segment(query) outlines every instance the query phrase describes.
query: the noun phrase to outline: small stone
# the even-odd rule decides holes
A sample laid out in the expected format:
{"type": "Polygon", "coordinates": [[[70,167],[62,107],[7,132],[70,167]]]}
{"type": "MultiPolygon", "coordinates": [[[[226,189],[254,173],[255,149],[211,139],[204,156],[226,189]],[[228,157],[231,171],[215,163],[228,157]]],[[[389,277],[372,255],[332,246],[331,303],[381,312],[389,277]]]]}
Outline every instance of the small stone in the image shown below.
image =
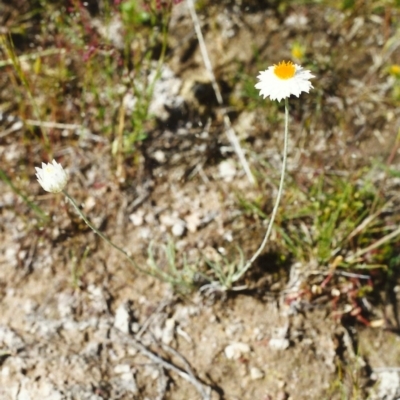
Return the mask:
{"type": "Polygon", "coordinates": [[[20,336],[7,326],[3,325],[0,325],[0,348],[4,347],[3,348],[6,352],[10,350],[11,351],[17,351],[23,348],[25,344],[20,336]]]}
{"type": "Polygon", "coordinates": [[[165,153],[161,150],[158,150],[154,152],[153,157],[155,160],[161,164],[164,164],[166,161],[166,157],[165,153]]]}
{"type": "Polygon", "coordinates": [[[180,220],[178,220],[178,221],[174,223],[171,230],[173,235],[176,237],[180,237],[184,234],[186,229],[186,225],[184,221],[180,220]]]}
{"type": "Polygon", "coordinates": [[[337,288],[333,288],[331,292],[331,296],[334,297],[339,297],[341,293],[337,288]]]}
{"type": "Polygon", "coordinates": [[[145,376],[149,376],[151,379],[155,381],[159,379],[160,375],[160,370],[158,367],[151,364],[149,365],[145,365],[144,370],[144,374],[145,376]]]}
{"type": "Polygon", "coordinates": [[[117,308],[114,321],[114,327],[127,334],[130,333],[130,315],[129,308],[128,304],[124,303],[117,308]]]}
{"type": "Polygon", "coordinates": [[[94,197],[93,196],[89,196],[86,200],[84,204],[84,210],[87,214],[88,213],[93,210],[96,204],[96,201],[94,197]]]}
{"type": "Polygon", "coordinates": [[[129,219],[132,223],[135,226],[139,226],[143,225],[144,221],[144,211],[142,210],[138,210],[138,211],[129,215],[129,219]]]}
{"type": "Polygon", "coordinates": [[[166,227],[170,227],[173,226],[176,221],[176,218],[170,214],[162,214],[159,216],[160,224],[166,227]]]}
{"type": "Polygon", "coordinates": [[[269,340],[269,347],[275,350],[285,350],[289,347],[290,343],[288,339],[284,338],[273,338],[269,340]]]}
{"type": "Polygon", "coordinates": [[[166,320],[164,329],[162,333],[162,342],[168,345],[173,341],[174,337],[175,327],[176,323],[174,319],[172,318],[170,318],[166,320]]]}
{"type": "Polygon", "coordinates": [[[115,374],[119,375],[120,380],[119,381],[119,387],[124,389],[124,391],[137,394],[138,390],[137,385],[133,374],[130,365],[126,364],[119,364],[114,367],[114,370],[115,374]]]}
{"type": "Polygon", "coordinates": [[[132,370],[131,369],[130,365],[126,364],[118,364],[114,366],[114,372],[117,374],[121,374],[128,373],[132,370]]]}
{"type": "Polygon", "coordinates": [[[233,161],[231,160],[224,160],[226,161],[222,161],[219,165],[219,174],[222,179],[227,182],[231,182],[235,176],[237,171],[233,161]]]}
{"type": "Polygon", "coordinates": [[[185,218],[187,229],[190,230],[188,231],[193,233],[197,231],[198,228],[201,224],[201,220],[199,212],[194,212],[190,214],[185,218]]]}
{"type": "Polygon", "coordinates": [[[400,394],[400,377],[398,371],[393,371],[387,370],[389,371],[380,371],[377,373],[378,377],[377,392],[379,399],[395,399],[399,398],[400,394]]]}
{"type": "Polygon", "coordinates": [[[250,376],[251,380],[259,380],[263,378],[264,376],[264,372],[258,368],[256,367],[251,367],[250,372],[250,376]]]}
{"type": "Polygon", "coordinates": [[[229,359],[236,360],[240,358],[243,354],[250,353],[251,349],[249,345],[245,343],[237,342],[238,343],[233,343],[227,346],[224,351],[225,352],[225,356],[229,359]]]}

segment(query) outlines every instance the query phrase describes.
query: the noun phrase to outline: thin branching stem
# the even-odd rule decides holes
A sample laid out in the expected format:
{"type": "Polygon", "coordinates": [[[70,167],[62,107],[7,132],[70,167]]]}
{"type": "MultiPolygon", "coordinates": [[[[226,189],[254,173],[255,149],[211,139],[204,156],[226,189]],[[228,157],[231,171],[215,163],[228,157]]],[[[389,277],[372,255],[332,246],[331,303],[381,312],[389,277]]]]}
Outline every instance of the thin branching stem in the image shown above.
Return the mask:
{"type": "Polygon", "coordinates": [[[120,247],[115,244],[111,241],[93,225],[90,221],[80,209],[73,198],[64,190],[62,192],[67,198],[75,209],[79,215],[90,228],[107,243],[115,249],[122,253],[135,268],[141,272],[145,273],[149,275],[153,275],[137,265],[137,263],[129,256],[127,252],[120,247]]]}
{"type": "Polygon", "coordinates": [[[284,142],[283,157],[281,174],[278,192],[276,200],[269,223],[267,229],[266,233],[262,242],[259,248],[255,253],[245,265],[232,279],[232,283],[238,281],[247,271],[251,267],[253,263],[259,256],[265,247],[269,239],[272,229],[282,195],[283,191],[284,182],[287,160],[288,138],[288,130],[289,112],[288,97],[285,100],[285,121],[284,142]]]}

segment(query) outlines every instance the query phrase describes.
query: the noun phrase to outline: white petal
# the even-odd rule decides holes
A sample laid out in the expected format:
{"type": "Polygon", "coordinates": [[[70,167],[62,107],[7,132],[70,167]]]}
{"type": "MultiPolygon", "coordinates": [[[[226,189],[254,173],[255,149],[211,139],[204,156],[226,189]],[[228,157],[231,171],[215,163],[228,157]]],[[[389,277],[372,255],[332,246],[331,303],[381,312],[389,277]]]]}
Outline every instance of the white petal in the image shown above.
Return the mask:
{"type": "Polygon", "coordinates": [[[61,165],[54,160],[49,164],[42,163],[42,168],[36,167],[36,175],[39,183],[43,189],[49,192],[56,193],[61,192],[64,188],[67,183],[68,179],[68,175],[61,165]]]}
{"type": "Polygon", "coordinates": [[[308,70],[304,70],[301,66],[294,64],[295,68],[295,73],[293,77],[288,79],[281,79],[274,74],[274,66],[270,66],[267,70],[260,72],[258,76],[259,82],[254,86],[260,90],[260,95],[264,98],[268,97],[272,100],[276,100],[280,101],[293,95],[299,97],[302,92],[308,92],[313,86],[308,80],[315,77],[308,70]]]}

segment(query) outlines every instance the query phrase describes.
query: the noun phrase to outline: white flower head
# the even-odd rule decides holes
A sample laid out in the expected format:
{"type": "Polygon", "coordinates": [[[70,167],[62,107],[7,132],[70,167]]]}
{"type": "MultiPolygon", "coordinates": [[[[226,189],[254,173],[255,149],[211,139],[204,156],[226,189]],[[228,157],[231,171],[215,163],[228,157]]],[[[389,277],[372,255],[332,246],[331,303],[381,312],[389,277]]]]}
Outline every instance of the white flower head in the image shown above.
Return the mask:
{"type": "Polygon", "coordinates": [[[54,160],[49,164],[42,163],[42,168],[35,167],[37,173],[36,174],[38,181],[44,190],[53,193],[58,193],[62,191],[67,183],[68,179],[68,175],[61,165],[54,160]]]}
{"type": "Polygon", "coordinates": [[[271,100],[276,100],[281,101],[282,99],[290,97],[290,95],[294,95],[298,97],[303,92],[308,92],[313,86],[308,80],[315,77],[307,70],[305,70],[300,66],[289,61],[288,62],[282,61],[276,65],[270,66],[266,71],[261,71],[258,76],[259,82],[254,86],[261,91],[260,92],[263,98],[270,97],[271,100]]]}

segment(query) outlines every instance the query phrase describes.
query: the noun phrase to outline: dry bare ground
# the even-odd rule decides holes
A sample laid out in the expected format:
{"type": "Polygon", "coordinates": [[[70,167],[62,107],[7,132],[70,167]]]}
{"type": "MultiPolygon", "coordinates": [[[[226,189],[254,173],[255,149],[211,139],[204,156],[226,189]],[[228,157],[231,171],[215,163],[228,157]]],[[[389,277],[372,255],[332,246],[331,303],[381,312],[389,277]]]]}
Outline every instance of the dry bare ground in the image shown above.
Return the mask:
{"type": "MultiPolygon", "coordinates": [[[[313,270],[323,281],[330,266],[280,257],[278,229],[271,243],[243,280],[244,290],[227,292],[194,290],[184,293],[168,284],[138,272],[82,223],[62,195],[44,193],[35,180],[34,169],[46,154],[36,131],[29,130],[27,123],[8,131],[14,122],[5,123],[0,139],[1,168],[15,186],[51,216],[51,222],[41,223],[37,215],[3,178],[0,187],[0,400],[88,399],[261,399],[400,399],[400,349],[396,326],[396,281],[392,282],[394,296],[391,304],[383,295],[370,302],[366,321],[384,321],[375,328],[361,324],[345,309],[353,299],[335,304],[336,292],[313,290],[313,270]]],[[[385,2],[377,9],[358,0],[347,11],[333,5],[300,5],[289,2],[208,2],[199,12],[203,34],[228,111],[259,185],[249,183],[225,134],[222,109],[217,105],[185,2],[174,6],[169,28],[167,57],[150,107],[158,123],[149,124],[147,138],[138,144],[135,153],[121,160],[112,155],[112,139],[101,136],[91,108],[77,113],[74,104],[75,89],[59,103],[58,115],[49,105],[48,121],[85,125],[85,129],[50,130],[52,153],[70,172],[69,190],[95,224],[116,243],[130,252],[141,267],[148,264],[148,246],[152,241],[159,268],[167,269],[167,260],[160,246],[173,237],[177,253],[204,271],[201,255],[218,262],[224,254],[239,263],[237,245],[248,258],[256,250],[265,232],[266,219],[245,209],[238,198],[259,202],[265,214],[271,212],[281,163],[283,107],[249,97],[246,85],[255,86],[257,71],[283,59],[290,59],[293,43],[300,42],[307,48],[303,61],[315,73],[314,92],[291,100],[291,114],[288,187],[281,209],[289,208],[294,201],[292,186],[305,188],[322,173],[350,177],[352,172],[389,159],[392,170],[399,168],[396,134],[399,128],[400,112],[391,96],[394,83],[385,68],[400,61],[398,47],[399,9],[385,2]]],[[[10,114],[23,120],[34,118],[12,86],[12,66],[1,66],[2,99],[10,114]]],[[[377,172],[372,179],[383,192],[395,193],[399,186],[396,176],[381,182],[377,172]]],[[[16,6],[4,1],[1,5],[11,18],[17,18],[16,6]]],[[[65,58],[72,65],[84,61],[72,53],[65,58]]],[[[16,42],[16,51],[26,52],[26,41],[16,42]]],[[[118,132],[118,117],[114,115],[112,131],[118,132]]],[[[38,101],[45,108],[45,92],[38,101]]],[[[101,13],[92,17],[101,22],[101,13]]],[[[276,224],[284,226],[283,216],[276,224]]]]}

